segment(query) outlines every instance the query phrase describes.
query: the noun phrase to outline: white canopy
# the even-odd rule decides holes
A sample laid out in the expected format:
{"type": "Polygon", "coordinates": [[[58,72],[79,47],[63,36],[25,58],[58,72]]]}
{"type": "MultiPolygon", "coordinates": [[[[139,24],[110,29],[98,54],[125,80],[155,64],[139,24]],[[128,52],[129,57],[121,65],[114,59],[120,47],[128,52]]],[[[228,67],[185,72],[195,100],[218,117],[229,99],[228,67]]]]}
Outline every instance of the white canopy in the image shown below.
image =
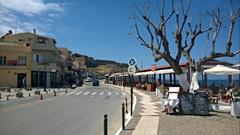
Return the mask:
{"type": "Polygon", "coordinates": [[[205,70],[202,72],[206,73],[218,75],[229,75],[236,74],[240,74],[240,70],[228,67],[221,65],[216,65],[216,66],[205,70]]]}
{"type": "Polygon", "coordinates": [[[162,70],[158,70],[157,69],[156,74],[163,74],[174,73],[173,69],[164,69],[162,70]]]}
{"type": "Polygon", "coordinates": [[[159,74],[163,74],[174,73],[173,69],[164,69],[162,70],[153,71],[141,72],[135,73],[134,76],[144,75],[148,75],[159,74]]]}

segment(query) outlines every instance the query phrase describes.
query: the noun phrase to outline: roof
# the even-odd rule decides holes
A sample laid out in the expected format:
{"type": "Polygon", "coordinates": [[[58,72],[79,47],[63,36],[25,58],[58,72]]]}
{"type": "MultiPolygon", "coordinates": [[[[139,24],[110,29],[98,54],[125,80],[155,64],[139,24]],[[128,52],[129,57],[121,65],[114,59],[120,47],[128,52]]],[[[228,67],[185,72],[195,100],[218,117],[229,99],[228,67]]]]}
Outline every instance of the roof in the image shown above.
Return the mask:
{"type": "MultiPolygon", "coordinates": [[[[155,69],[157,70],[170,69],[172,69],[172,66],[168,66],[170,65],[166,66],[160,66],[155,69]]],[[[138,72],[143,72],[152,71],[152,69],[150,68],[146,69],[136,71],[138,72]]],[[[188,65],[188,63],[183,63],[178,65],[180,65],[180,67],[187,67],[188,65]]]]}

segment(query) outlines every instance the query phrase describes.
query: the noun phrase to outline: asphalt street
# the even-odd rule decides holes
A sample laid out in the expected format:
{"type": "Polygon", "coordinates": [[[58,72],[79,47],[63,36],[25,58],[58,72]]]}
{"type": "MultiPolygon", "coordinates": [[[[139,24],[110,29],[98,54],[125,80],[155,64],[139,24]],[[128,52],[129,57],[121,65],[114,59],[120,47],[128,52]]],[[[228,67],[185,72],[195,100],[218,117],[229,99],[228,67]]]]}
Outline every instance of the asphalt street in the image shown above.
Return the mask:
{"type": "Polygon", "coordinates": [[[116,89],[107,87],[106,85],[102,84],[99,86],[91,86],[91,83],[87,83],[84,87],[77,87],[74,91],[70,92],[64,96],[59,96],[54,98],[50,98],[46,100],[34,102],[26,104],[22,104],[1,109],[0,114],[0,134],[3,135],[96,135],[103,134],[103,122],[104,114],[108,114],[108,128],[109,134],[114,134],[121,126],[121,106],[124,101],[125,96],[123,91],[116,89]]]}

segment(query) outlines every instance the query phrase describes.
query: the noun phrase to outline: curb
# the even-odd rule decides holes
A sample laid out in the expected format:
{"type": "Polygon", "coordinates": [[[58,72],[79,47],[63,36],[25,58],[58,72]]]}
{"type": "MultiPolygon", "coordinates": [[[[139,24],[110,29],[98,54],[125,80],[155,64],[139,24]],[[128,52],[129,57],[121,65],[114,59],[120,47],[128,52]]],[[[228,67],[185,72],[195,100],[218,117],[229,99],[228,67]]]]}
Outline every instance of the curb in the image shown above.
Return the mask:
{"type": "MultiPolygon", "coordinates": [[[[126,116],[127,121],[125,122],[125,126],[127,126],[127,125],[131,120],[133,118],[129,112],[126,116]]],[[[133,91],[133,113],[136,107],[137,99],[134,93],[133,91]]],[[[106,84],[107,86],[115,88],[118,88],[122,90],[124,89],[120,86],[115,86],[110,84],[106,84]]],[[[122,131],[122,127],[120,127],[114,135],[119,135],[121,132],[122,131]]],[[[130,94],[130,90],[127,86],[127,89],[125,86],[125,91],[126,89],[129,94],[130,94]]]]}

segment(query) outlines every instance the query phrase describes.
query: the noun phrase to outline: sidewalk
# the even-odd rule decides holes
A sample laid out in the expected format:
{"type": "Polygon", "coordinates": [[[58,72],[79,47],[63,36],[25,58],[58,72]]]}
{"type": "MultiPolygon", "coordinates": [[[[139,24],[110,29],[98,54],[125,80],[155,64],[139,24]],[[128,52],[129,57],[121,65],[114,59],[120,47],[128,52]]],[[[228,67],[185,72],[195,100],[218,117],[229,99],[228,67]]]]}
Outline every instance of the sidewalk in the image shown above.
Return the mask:
{"type": "Polygon", "coordinates": [[[137,98],[137,102],[136,107],[131,120],[126,127],[126,130],[124,130],[119,134],[122,135],[157,135],[158,129],[159,118],[160,112],[160,108],[159,110],[160,103],[156,96],[154,94],[156,93],[140,90],[138,90],[134,89],[134,93],[137,98]]]}
{"type": "Polygon", "coordinates": [[[229,113],[225,112],[210,112],[210,116],[205,116],[183,115],[168,115],[161,111],[160,104],[160,100],[155,94],[155,92],[151,92],[139,90],[134,89],[134,93],[137,98],[137,102],[135,110],[132,117],[131,121],[127,124],[126,129],[121,131],[120,135],[185,135],[189,134],[196,135],[240,135],[240,119],[233,118],[229,113]]]}
{"type": "MultiPolygon", "coordinates": [[[[23,98],[17,98],[16,95],[17,91],[16,93],[15,89],[11,89],[9,100],[7,100],[7,95],[9,95],[9,93],[10,92],[5,92],[1,91],[1,96],[2,96],[0,100],[0,108],[3,108],[15,105],[28,103],[33,102],[40,100],[40,95],[38,95],[34,94],[34,91],[40,91],[40,92],[43,96],[43,100],[46,99],[54,97],[54,89],[56,92],[57,96],[60,96],[65,95],[65,88],[59,88],[61,89],[55,88],[47,88],[47,94],[46,91],[45,93],[43,88],[39,89],[35,88],[30,91],[23,90],[20,92],[23,92],[23,98]],[[29,98],[29,94],[30,92],[30,96],[29,98]]],[[[69,88],[67,89],[68,93],[74,90],[69,88]]]]}

